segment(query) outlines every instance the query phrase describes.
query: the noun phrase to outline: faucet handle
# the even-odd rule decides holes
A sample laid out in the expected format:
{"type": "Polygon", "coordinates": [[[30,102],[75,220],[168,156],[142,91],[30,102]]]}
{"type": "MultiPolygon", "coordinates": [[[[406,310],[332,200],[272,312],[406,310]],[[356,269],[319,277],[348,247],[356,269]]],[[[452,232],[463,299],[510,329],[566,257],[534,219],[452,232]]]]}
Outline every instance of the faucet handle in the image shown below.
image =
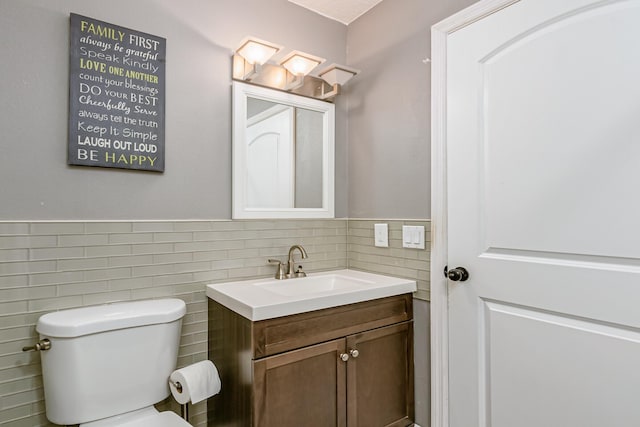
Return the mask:
{"type": "Polygon", "coordinates": [[[294,273],[294,277],[305,277],[307,276],[305,272],[303,271],[302,266],[303,265],[298,265],[298,267],[296,271],[294,273]]]}
{"type": "Polygon", "coordinates": [[[276,273],[275,275],[275,279],[280,280],[282,280],[286,278],[284,267],[283,263],[281,261],[274,259],[268,259],[269,264],[277,264],[278,268],[276,273]]]}

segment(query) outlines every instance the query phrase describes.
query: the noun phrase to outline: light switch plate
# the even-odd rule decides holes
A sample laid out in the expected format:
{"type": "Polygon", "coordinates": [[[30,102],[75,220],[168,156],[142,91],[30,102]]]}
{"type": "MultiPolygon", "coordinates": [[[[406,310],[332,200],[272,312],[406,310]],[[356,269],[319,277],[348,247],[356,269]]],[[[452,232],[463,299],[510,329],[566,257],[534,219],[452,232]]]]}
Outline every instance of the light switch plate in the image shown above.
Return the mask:
{"type": "Polygon", "coordinates": [[[374,224],[374,242],[375,246],[380,247],[389,247],[388,240],[388,224],[384,223],[382,224],[374,224]]]}
{"type": "Polygon", "coordinates": [[[406,248],[425,249],[425,230],[424,226],[403,226],[403,247],[406,248]]]}

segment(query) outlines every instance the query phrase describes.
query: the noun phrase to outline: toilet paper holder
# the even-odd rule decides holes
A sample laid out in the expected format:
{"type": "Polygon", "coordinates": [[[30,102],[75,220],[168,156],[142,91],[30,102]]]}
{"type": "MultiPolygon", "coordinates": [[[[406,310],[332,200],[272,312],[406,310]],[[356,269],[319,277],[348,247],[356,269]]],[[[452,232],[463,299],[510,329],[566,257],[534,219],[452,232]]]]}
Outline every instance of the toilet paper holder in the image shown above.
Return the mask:
{"type": "Polygon", "coordinates": [[[217,369],[211,360],[204,360],[178,369],[171,373],[168,379],[168,385],[176,402],[182,405],[182,417],[188,421],[188,403],[199,403],[220,392],[221,386],[221,381],[217,369]]]}
{"type": "Polygon", "coordinates": [[[170,379],[168,380],[169,384],[173,385],[179,393],[182,393],[182,385],[179,383],[181,382],[175,381],[175,382],[170,379]]]}
{"type": "MultiPolygon", "coordinates": [[[[188,402],[181,405],[181,417],[188,422],[189,420],[188,402]]],[[[182,393],[183,388],[179,381],[175,381],[175,382],[170,379],[168,381],[170,385],[173,385],[179,393],[182,393]]]]}

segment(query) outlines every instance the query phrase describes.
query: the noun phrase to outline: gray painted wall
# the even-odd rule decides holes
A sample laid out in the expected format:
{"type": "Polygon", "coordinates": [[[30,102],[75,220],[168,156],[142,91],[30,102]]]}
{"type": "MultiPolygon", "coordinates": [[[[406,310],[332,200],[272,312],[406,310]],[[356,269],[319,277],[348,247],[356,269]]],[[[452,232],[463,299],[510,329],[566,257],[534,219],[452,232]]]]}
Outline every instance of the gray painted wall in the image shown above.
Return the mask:
{"type": "Polygon", "coordinates": [[[349,104],[349,128],[348,132],[349,150],[348,172],[349,182],[349,218],[430,218],[430,63],[422,62],[430,56],[430,26],[471,4],[476,0],[386,0],[348,26],[348,64],[363,71],[348,84],[349,104]]]}
{"type": "Polygon", "coordinates": [[[472,0],[402,0],[384,1],[347,27],[284,0],[149,0],[104,2],[97,0],[0,0],[0,54],[4,59],[0,64],[0,128],[2,132],[0,147],[0,220],[228,219],[231,215],[231,164],[230,53],[244,36],[250,34],[296,49],[320,55],[330,62],[346,63],[362,70],[338,99],[336,139],[336,216],[358,218],[429,218],[430,180],[430,65],[422,61],[430,56],[430,25],[470,4],[472,0]],[[66,166],[68,90],[68,16],[70,11],[167,38],[166,125],[166,169],[164,174],[84,167],[66,166]]]}
{"type": "MultiPolygon", "coordinates": [[[[0,0],[0,93],[2,97],[0,110],[0,220],[189,219],[227,219],[231,217],[231,53],[244,36],[253,35],[283,45],[288,49],[302,50],[327,58],[328,62],[346,63],[346,27],[284,0],[139,0],[135,1],[121,0],[0,0]],[[70,12],[167,38],[166,91],[166,167],[164,174],[84,167],[69,167],[66,163],[68,100],[68,33],[70,12]]],[[[346,171],[346,109],[338,100],[336,134],[337,182],[336,213],[339,218],[347,216],[346,171]]]]}

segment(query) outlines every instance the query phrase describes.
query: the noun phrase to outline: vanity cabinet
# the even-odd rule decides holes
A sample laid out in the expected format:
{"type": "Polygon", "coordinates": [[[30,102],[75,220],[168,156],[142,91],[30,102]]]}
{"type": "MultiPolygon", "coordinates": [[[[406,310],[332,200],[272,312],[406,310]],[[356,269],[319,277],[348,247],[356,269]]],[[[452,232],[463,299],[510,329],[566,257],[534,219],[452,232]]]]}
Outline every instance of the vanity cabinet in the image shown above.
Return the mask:
{"type": "Polygon", "coordinates": [[[413,423],[413,330],[411,293],[262,321],[253,322],[209,299],[209,357],[217,366],[222,379],[222,392],[207,401],[209,426],[268,427],[347,427],[408,426],[413,423]]]}

